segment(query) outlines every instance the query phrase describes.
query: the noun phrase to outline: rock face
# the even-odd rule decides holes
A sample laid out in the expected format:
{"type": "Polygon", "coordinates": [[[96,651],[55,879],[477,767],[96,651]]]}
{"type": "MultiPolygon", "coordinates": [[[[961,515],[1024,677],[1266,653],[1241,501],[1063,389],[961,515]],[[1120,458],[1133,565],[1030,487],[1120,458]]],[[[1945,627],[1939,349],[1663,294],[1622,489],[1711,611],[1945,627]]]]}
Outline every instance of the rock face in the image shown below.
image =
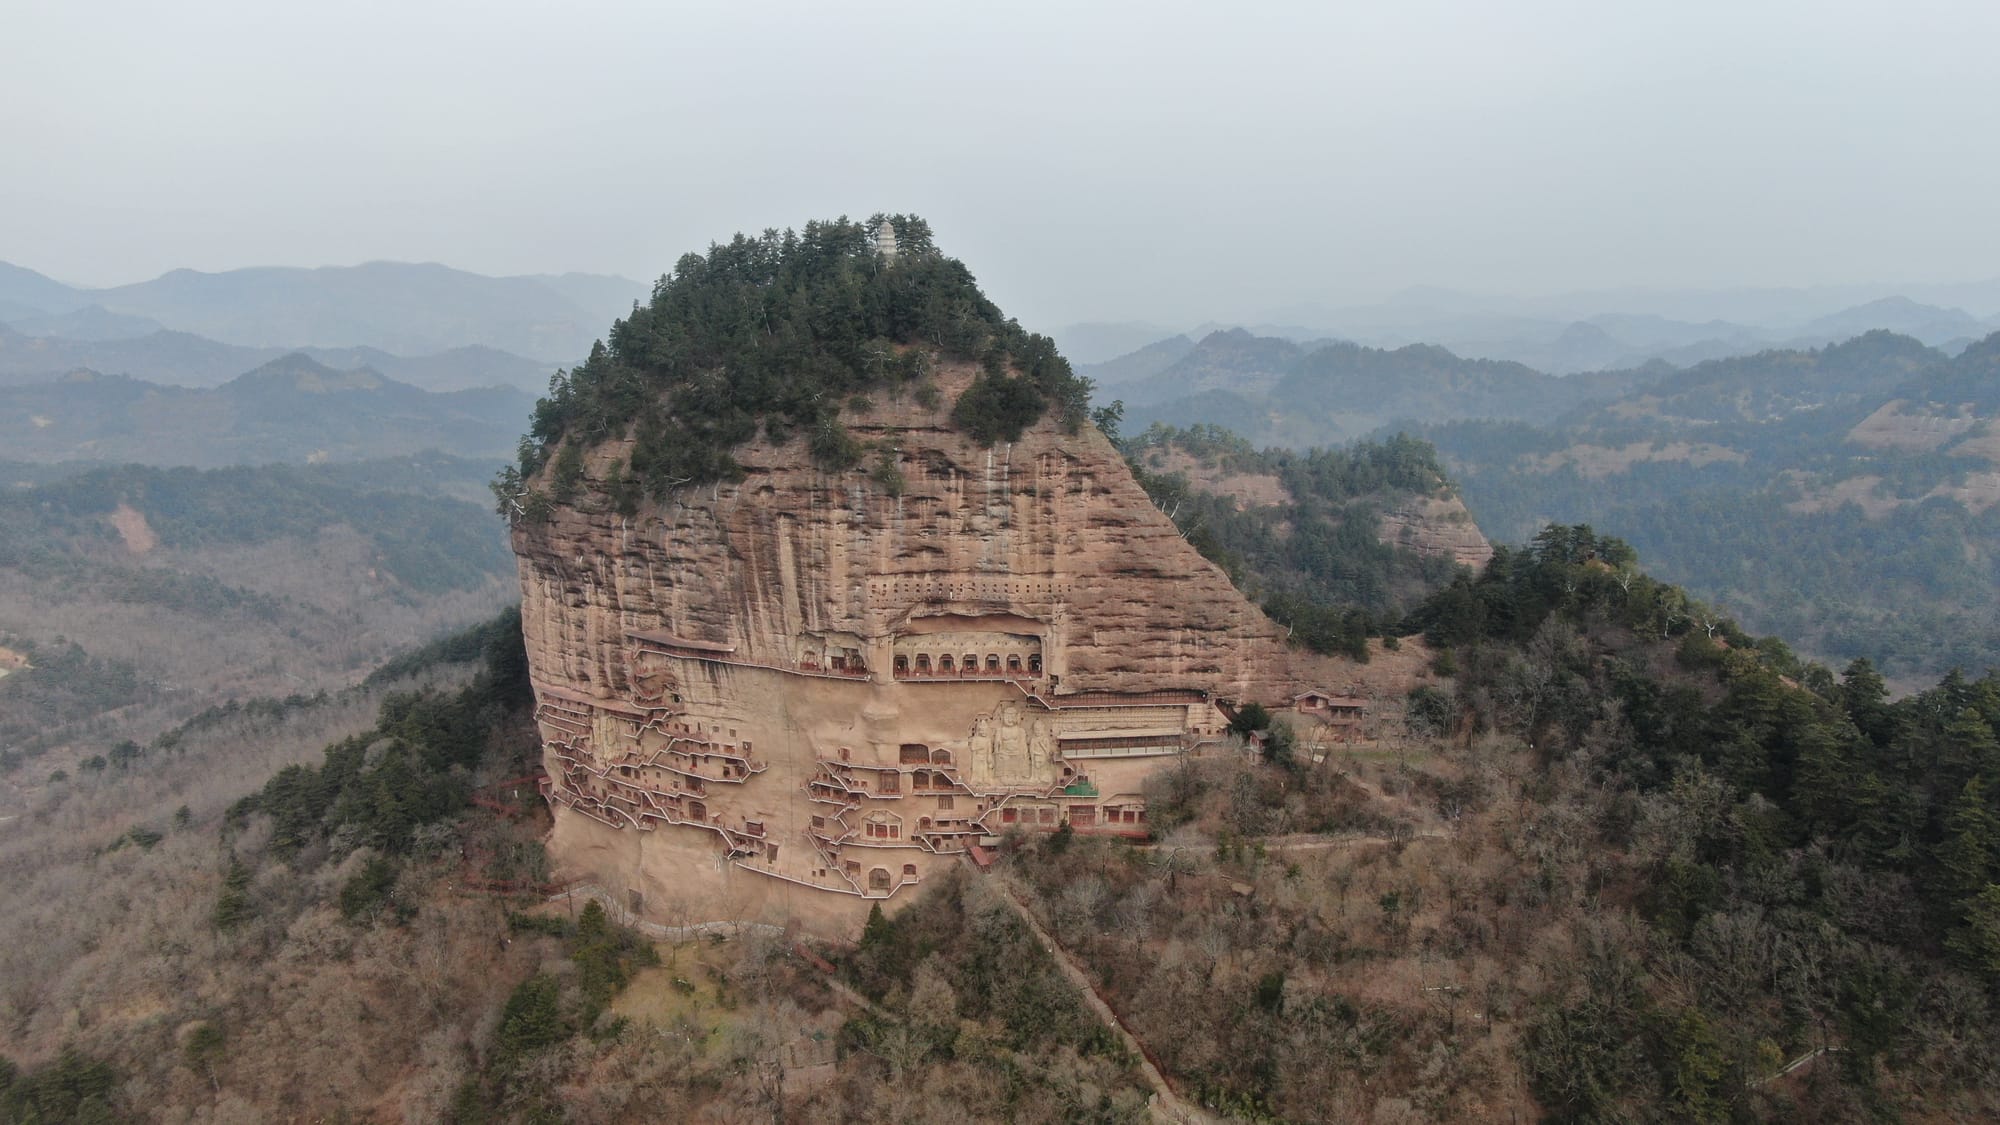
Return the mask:
{"type": "Polygon", "coordinates": [[[1493,548],[1459,498],[1453,496],[1448,498],[1428,497],[1413,499],[1381,513],[1378,537],[1383,543],[1406,548],[1421,555],[1448,557],[1460,565],[1481,569],[1493,557],[1493,548]]]}
{"type": "MultiPolygon", "coordinates": [[[[1046,417],[1012,443],[983,448],[953,430],[944,411],[904,399],[842,416],[853,436],[878,445],[882,464],[837,475],[815,469],[800,442],[740,448],[744,482],[690,488],[628,520],[600,499],[601,472],[624,449],[614,442],[591,451],[579,500],[513,532],[524,594],[523,620],[556,819],[554,857],[657,920],[731,918],[800,919],[829,929],[857,926],[872,900],[891,899],[1008,829],[1145,832],[1144,776],[1223,734],[1234,702],[1288,703],[1298,691],[1352,678],[1354,666],[1290,649],[1277,628],[1187,543],[1133,480],[1115,448],[1091,427],[1070,435],[1046,417]]],[[[951,367],[940,372],[941,403],[950,403],[975,372],[951,367]]]]}

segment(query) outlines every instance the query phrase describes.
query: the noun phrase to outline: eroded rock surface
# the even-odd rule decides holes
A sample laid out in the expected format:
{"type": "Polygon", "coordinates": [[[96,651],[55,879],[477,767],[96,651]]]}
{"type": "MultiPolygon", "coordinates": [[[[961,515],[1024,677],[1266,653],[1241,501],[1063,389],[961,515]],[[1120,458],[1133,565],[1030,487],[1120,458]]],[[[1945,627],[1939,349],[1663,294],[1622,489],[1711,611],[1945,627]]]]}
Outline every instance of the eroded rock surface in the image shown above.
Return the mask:
{"type": "MultiPolygon", "coordinates": [[[[591,452],[581,498],[513,534],[524,592],[523,619],[557,821],[552,847],[559,864],[616,887],[643,913],[662,918],[793,918],[851,928],[867,911],[1009,828],[1144,833],[1143,777],[1221,735],[1234,702],[1285,704],[1307,688],[1353,681],[1355,666],[1297,651],[1150,503],[1109,441],[1090,427],[1071,435],[1046,418],[1013,443],[983,448],[951,429],[944,405],[928,409],[907,398],[843,416],[854,436],[887,451],[887,465],[831,475],[813,467],[800,442],[739,449],[747,480],[680,490],[670,502],[621,518],[597,493],[606,465],[627,451],[614,441],[591,452]]],[[[970,368],[940,373],[943,405],[971,379],[970,368]]]]}
{"type": "Polygon", "coordinates": [[[1414,497],[1382,512],[1378,532],[1380,542],[1405,548],[1427,557],[1446,556],[1461,565],[1480,569],[1493,557],[1493,548],[1459,498],[1414,497]]]}

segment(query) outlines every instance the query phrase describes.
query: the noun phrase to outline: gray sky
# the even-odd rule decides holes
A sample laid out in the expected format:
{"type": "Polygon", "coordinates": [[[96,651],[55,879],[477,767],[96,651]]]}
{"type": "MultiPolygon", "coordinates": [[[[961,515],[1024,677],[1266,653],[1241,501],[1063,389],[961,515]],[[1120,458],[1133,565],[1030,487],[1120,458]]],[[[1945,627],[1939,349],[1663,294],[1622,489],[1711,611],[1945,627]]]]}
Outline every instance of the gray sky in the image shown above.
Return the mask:
{"type": "Polygon", "coordinates": [[[1370,2],[871,4],[178,0],[11,0],[0,41],[0,257],[82,285],[135,281],[171,268],[431,259],[487,273],[594,271],[654,278],[680,254],[735,231],[884,209],[921,212],[1003,306],[1035,328],[1086,318],[1250,318],[1284,306],[1371,300],[1418,282],[1516,294],[1624,284],[1784,284],[1977,279],[2000,274],[1999,3],[1963,2],[1370,2]]]}

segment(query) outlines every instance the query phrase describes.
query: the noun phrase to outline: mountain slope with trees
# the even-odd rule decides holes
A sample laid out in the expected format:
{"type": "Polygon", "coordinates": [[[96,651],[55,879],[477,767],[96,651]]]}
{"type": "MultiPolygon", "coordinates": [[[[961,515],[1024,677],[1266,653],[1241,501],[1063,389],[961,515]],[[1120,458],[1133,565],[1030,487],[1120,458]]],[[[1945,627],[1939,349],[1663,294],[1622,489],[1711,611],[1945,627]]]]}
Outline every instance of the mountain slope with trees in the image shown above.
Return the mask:
{"type": "Polygon", "coordinates": [[[1993,551],[2000,499],[2000,337],[1990,337],[1953,357],[1889,333],[1873,333],[1822,350],[1776,352],[1709,363],[1667,376],[1617,400],[1580,409],[1542,426],[1469,421],[1421,428],[1464,482],[1467,502],[1494,535],[1519,538],[1550,520],[1581,520],[1617,531],[1641,549],[1660,573],[1725,604],[1757,628],[1781,632],[1809,651],[1840,661],[1868,655],[1889,675],[1909,684],[1959,666],[1975,671],[2000,664],[2000,556],[1993,551]]]}
{"type": "Polygon", "coordinates": [[[490,613],[518,596],[501,527],[484,505],[457,498],[487,473],[486,465],[422,459],[343,466],[242,468],[206,471],[122,466],[71,472],[0,491],[0,647],[26,665],[0,667],[0,804],[10,809],[56,770],[75,774],[79,762],[104,762],[109,751],[226,699],[334,688],[350,683],[395,649],[490,613]]]}
{"type": "Polygon", "coordinates": [[[1483,545],[1429,445],[1407,437],[1301,453],[1275,448],[1257,451],[1242,437],[1213,425],[1182,430],[1158,425],[1120,443],[1140,484],[1194,546],[1219,566],[1276,621],[1289,627],[1296,641],[1317,651],[1368,659],[1368,637],[1379,634],[1430,593],[1449,582],[1460,568],[1450,554],[1422,553],[1389,533],[1383,515],[1431,505],[1463,519],[1462,532],[1483,545]]]}

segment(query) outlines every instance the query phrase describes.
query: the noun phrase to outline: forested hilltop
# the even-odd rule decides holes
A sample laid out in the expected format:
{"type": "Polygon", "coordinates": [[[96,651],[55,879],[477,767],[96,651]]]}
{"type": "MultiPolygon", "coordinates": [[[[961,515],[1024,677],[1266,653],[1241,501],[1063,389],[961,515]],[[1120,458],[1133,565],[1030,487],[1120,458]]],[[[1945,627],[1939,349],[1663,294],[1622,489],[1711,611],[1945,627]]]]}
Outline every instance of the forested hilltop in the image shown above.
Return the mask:
{"type": "Polygon", "coordinates": [[[504,512],[534,518],[575,486],[586,450],[610,438],[633,438],[631,458],[610,468],[615,502],[629,509],[643,495],[658,499],[682,485],[740,478],[732,450],[760,433],[776,443],[802,437],[819,467],[835,473],[860,468],[866,452],[838,417],[851,398],[876,391],[934,400],[939,392],[929,375],[940,358],[977,361],[984,369],[950,410],[954,424],[984,443],[1011,439],[1052,409],[1073,429],[1085,421],[1090,391],[1046,337],[1028,333],[986,299],[963,264],[937,251],[927,223],[913,216],[876,216],[865,225],[842,219],[713,246],[706,255],[689,254],[656,286],[651,302],[618,322],[584,362],[557,377],[538,405],[517,466],[495,483],[504,512]],[[885,223],[896,233],[892,255],[877,248],[876,234],[885,223]],[[553,459],[546,481],[536,476],[553,459]]]}
{"type": "Polygon", "coordinates": [[[1257,450],[1240,436],[1213,424],[1180,429],[1157,424],[1120,444],[1140,484],[1202,554],[1225,569],[1240,588],[1307,648],[1368,660],[1368,637],[1385,633],[1422,599],[1451,580],[1465,561],[1482,561],[1489,549],[1428,444],[1400,435],[1387,441],[1299,453],[1277,448],[1257,450]]]}

